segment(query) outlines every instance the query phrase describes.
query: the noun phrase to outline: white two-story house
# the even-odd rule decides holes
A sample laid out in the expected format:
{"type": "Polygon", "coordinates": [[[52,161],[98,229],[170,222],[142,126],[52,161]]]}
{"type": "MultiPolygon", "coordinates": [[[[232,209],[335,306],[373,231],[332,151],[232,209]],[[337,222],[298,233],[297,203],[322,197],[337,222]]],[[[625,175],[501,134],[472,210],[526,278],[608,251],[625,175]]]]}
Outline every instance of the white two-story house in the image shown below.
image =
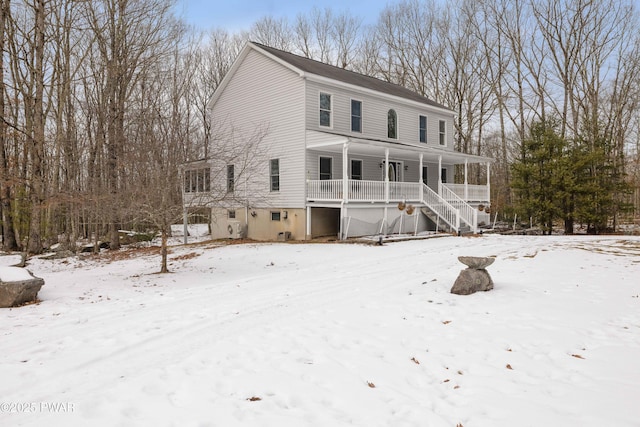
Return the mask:
{"type": "Polygon", "coordinates": [[[480,164],[488,178],[491,159],[457,152],[453,149],[454,115],[451,110],[403,87],[255,43],[247,43],[216,92],[210,106],[216,135],[211,157],[184,165],[184,198],[185,212],[195,209],[210,209],[212,237],[245,237],[261,240],[291,239],[302,240],[322,236],[346,237],[400,233],[419,233],[440,228],[456,233],[464,230],[477,231],[480,224],[488,222],[489,182],[473,185],[467,182],[469,164],[480,164]],[[461,183],[453,183],[455,164],[458,168],[461,183]],[[220,155],[235,150],[234,156],[220,155]]]}

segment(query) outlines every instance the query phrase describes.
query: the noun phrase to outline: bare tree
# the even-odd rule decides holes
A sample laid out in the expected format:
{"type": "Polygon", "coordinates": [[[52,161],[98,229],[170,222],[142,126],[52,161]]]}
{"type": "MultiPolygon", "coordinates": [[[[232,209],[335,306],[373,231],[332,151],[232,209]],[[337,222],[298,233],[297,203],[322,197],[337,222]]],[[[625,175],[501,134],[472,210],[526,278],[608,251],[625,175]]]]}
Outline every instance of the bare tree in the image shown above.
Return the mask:
{"type": "Polygon", "coordinates": [[[5,116],[5,100],[7,96],[7,92],[5,86],[5,41],[8,35],[8,28],[11,10],[10,7],[10,0],[0,0],[0,114],[1,118],[0,123],[0,207],[2,218],[3,250],[14,250],[18,249],[14,229],[12,194],[12,181],[8,161],[8,131],[7,120],[5,116]]]}
{"type": "Polygon", "coordinates": [[[292,42],[292,33],[290,27],[286,18],[275,18],[271,16],[266,16],[253,24],[250,30],[250,35],[251,39],[262,44],[278,49],[289,51],[291,50],[292,42]]]}

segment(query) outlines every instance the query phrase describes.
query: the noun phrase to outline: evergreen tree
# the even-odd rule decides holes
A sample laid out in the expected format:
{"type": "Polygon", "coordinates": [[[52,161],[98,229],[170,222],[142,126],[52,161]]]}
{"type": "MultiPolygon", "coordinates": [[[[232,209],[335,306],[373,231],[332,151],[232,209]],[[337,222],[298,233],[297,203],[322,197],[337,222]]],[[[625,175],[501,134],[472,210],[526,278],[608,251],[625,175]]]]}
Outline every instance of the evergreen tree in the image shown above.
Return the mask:
{"type": "Polygon", "coordinates": [[[522,143],[522,157],[512,166],[513,178],[513,185],[516,195],[516,210],[527,217],[536,219],[536,224],[540,225],[544,233],[551,234],[554,221],[566,215],[564,207],[569,204],[574,185],[570,168],[571,164],[567,156],[567,141],[560,136],[555,122],[535,122],[530,129],[530,136],[522,143]]]}

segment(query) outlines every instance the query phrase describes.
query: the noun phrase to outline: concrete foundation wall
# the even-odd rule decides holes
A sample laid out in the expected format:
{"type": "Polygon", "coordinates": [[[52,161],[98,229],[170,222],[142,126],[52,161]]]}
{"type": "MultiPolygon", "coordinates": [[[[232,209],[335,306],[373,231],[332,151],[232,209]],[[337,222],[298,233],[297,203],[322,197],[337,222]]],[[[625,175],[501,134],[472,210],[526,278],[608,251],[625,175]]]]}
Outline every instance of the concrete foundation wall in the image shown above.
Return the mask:
{"type": "Polygon", "coordinates": [[[276,241],[285,238],[285,233],[290,233],[287,237],[292,240],[305,240],[306,220],[305,209],[249,209],[248,214],[246,208],[235,209],[235,218],[229,218],[229,210],[223,209],[213,209],[212,227],[212,236],[214,239],[225,238],[236,238],[235,227],[237,227],[236,223],[239,223],[244,231],[243,236],[251,239],[265,241],[276,241]],[[272,220],[272,213],[280,213],[280,220],[272,220]],[[231,225],[231,232],[228,231],[231,225]]]}

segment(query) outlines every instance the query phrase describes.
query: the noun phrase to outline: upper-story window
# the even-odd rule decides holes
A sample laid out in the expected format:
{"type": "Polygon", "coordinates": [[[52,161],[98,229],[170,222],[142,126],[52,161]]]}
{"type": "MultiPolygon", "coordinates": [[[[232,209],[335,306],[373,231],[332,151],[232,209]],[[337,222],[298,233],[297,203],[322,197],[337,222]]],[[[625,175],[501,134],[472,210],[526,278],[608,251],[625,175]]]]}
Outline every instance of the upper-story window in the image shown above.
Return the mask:
{"type": "Polygon", "coordinates": [[[234,165],[227,165],[227,192],[231,193],[234,192],[235,182],[235,172],[234,165]]]}
{"type": "Polygon", "coordinates": [[[279,159],[270,159],[270,191],[274,192],[279,191],[280,187],[280,180],[279,163],[279,159]]]}
{"type": "Polygon", "coordinates": [[[362,102],[355,100],[351,100],[351,130],[354,132],[362,132],[362,102]]]}
{"type": "Polygon", "coordinates": [[[388,138],[395,139],[397,139],[397,114],[394,109],[390,109],[388,112],[388,138]]]}
{"type": "Polygon", "coordinates": [[[444,146],[445,144],[446,146],[446,123],[444,120],[440,120],[439,123],[439,144],[444,146]]]}
{"type": "Polygon", "coordinates": [[[331,127],[332,102],[332,98],[331,94],[321,92],[319,96],[320,96],[319,100],[320,102],[319,106],[320,122],[320,126],[331,127]]]}
{"type": "Polygon", "coordinates": [[[427,143],[427,117],[425,116],[420,115],[419,118],[419,141],[423,143],[427,143]]]}

